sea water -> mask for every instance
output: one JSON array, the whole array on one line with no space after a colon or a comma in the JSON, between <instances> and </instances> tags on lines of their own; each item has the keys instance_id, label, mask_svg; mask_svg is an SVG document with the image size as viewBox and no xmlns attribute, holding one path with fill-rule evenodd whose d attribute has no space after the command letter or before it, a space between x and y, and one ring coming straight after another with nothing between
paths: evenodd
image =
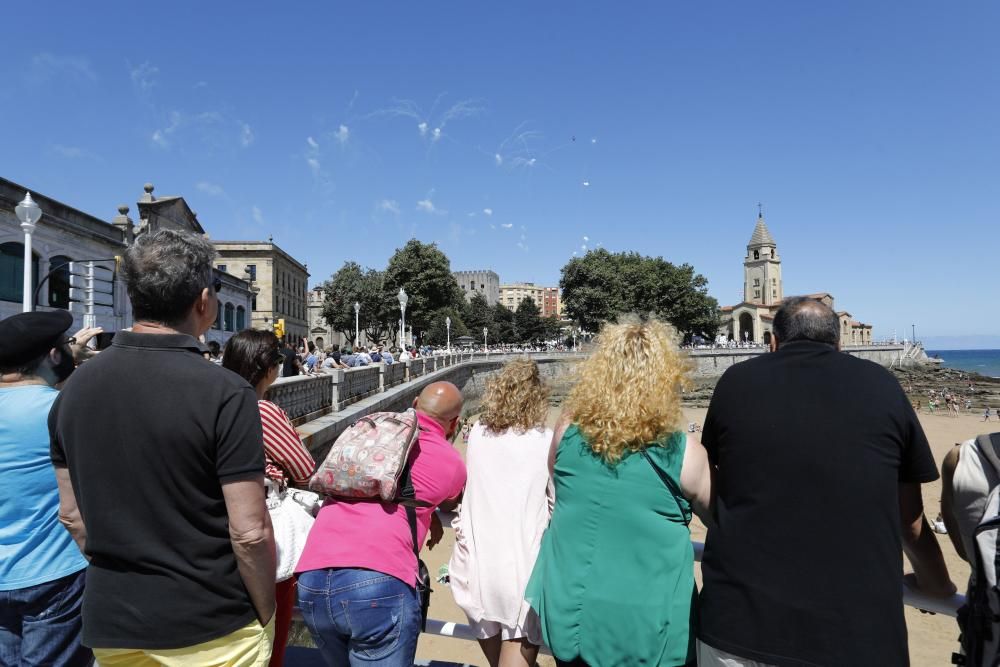
<instances>
[{"instance_id":1,"label":"sea water","mask_svg":"<svg viewBox=\"0 0 1000 667\"><path fill-rule=\"evenodd\" d=\"M977 350L930 350L926 353L932 357L940 357L943 361L942 366L957 369L974 372L991 377L1000 377L1000 350L994 349L979 349Z\"/></svg>"}]
</instances>

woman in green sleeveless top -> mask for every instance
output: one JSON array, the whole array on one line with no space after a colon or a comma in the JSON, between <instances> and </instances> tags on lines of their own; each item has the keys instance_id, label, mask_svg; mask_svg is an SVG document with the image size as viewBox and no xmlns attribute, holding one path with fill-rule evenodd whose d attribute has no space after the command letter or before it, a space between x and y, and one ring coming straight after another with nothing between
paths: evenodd
<instances>
[{"instance_id":1,"label":"woman in green sleeveless top","mask_svg":"<svg viewBox=\"0 0 1000 667\"><path fill-rule=\"evenodd\" d=\"M674 331L663 322L632 320L604 327L593 355L581 364L580 378L567 400L563 423L554 436L550 460L556 494L554 512L525 594L540 617L544 639L560 664L694 666L696 601L689 527L692 506L703 519L707 518L712 476L705 451L695 436L676 429L681 422L680 392L686 381L686 363L674 343Z\"/></svg>"}]
</instances>

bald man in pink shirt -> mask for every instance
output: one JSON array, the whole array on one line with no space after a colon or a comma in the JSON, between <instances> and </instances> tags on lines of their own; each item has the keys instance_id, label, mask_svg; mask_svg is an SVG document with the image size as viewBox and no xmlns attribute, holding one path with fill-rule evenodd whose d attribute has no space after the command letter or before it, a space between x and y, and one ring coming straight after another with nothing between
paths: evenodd
<instances>
[{"instance_id":1,"label":"bald man in pink shirt","mask_svg":"<svg viewBox=\"0 0 1000 667\"><path fill-rule=\"evenodd\" d=\"M303 617L327 664L335 667L364 664L370 667L411 667L421 626L420 600L416 589L418 566L405 507L380 500L328 499L318 516L297 567L299 599ZM433 513L437 508L450 509L457 505L466 481L465 463L449 441L457 429L463 403L461 391L449 382L436 382L425 388L414 402L420 427L420 435L411 457L411 478L416 498L429 506L416 508L418 544L423 544L431 527Z\"/></svg>"}]
</instances>

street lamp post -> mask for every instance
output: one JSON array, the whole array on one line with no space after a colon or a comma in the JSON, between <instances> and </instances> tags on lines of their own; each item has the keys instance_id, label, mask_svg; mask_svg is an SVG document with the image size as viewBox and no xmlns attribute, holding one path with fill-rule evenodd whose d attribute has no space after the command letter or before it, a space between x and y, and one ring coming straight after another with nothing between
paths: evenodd
<instances>
[{"instance_id":1,"label":"street lamp post","mask_svg":"<svg viewBox=\"0 0 1000 667\"><path fill-rule=\"evenodd\" d=\"M24 198L15 208L15 212L25 236L24 245L23 290L23 302L22 309L24 313L33 311L31 282L32 276L32 235L38 222L42 216L42 211L32 198L29 191Z\"/></svg>"},{"instance_id":2,"label":"street lamp post","mask_svg":"<svg viewBox=\"0 0 1000 667\"><path fill-rule=\"evenodd\" d=\"M355 332L354 347L356 348L359 343L359 319L360 303L356 301L354 305L355 315Z\"/></svg>"},{"instance_id":3,"label":"street lamp post","mask_svg":"<svg viewBox=\"0 0 1000 667\"><path fill-rule=\"evenodd\" d=\"M483 330L484 340L484 351L487 356L489 354L487 342L488 328L484 326Z\"/></svg>"},{"instance_id":4,"label":"street lamp post","mask_svg":"<svg viewBox=\"0 0 1000 667\"><path fill-rule=\"evenodd\" d=\"M450 331L451 321L450 316L446 316L446 320L447 342L447 350L450 354Z\"/></svg>"},{"instance_id":5,"label":"street lamp post","mask_svg":"<svg viewBox=\"0 0 1000 667\"><path fill-rule=\"evenodd\" d=\"M911 324L911 335L912 339L911 340L911 344L915 344L916 342L915 329L915 324Z\"/></svg>"},{"instance_id":6,"label":"street lamp post","mask_svg":"<svg viewBox=\"0 0 1000 667\"><path fill-rule=\"evenodd\" d=\"M408 296L403 288L401 287L398 294L398 299L401 311L401 317L400 324L401 322L400 337L400 347L405 349L406 345L405 324L405 311L408 300Z\"/></svg>"}]
</instances>

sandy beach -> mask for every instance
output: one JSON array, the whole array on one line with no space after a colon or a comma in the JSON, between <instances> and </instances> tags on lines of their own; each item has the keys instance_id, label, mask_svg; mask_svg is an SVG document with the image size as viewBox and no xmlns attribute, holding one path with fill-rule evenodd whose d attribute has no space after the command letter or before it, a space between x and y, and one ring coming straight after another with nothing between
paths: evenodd
<instances>
[{"instance_id":1,"label":"sandy beach","mask_svg":"<svg viewBox=\"0 0 1000 667\"><path fill-rule=\"evenodd\" d=\"M906 612L911 662L914 667L937 667L950 664L951 653L957 648L958 627L954 619L946 616L924 614L907 607ZM981 432L997 428L997 423L983 423L979 414L963 414L957 417L939 414L920 414L920 420L931 444L936 460L940 461L953 444L972 437ZM487 665L476 643L435 636L422 635L417 653L418 659L433 659L480 665ZM467 622L461 610L455 605L447 586L437 584L432 598L431 617L463 623ZM968 566L958 557L946 535L937 535L953 579L961 591L968 575ZM423 557L432 573L448 561L453 544L453 532L447 529L444 541L432 551L424 551ZM925 511L930 521L936 517L939 509L940 483L936 482L924 486ZM704 422L705 408L684 409L688 421ZM692 525L692 539L703 541L706 529L696 520ZM554 666L554 660L542 656L538 662L545 667ZM851 518L845 516L842 529L849 531ZM696 563L696 578L700 581L700 573ZM464 443L458 446L464 452Z\"/></svg>"}]
</instances>

